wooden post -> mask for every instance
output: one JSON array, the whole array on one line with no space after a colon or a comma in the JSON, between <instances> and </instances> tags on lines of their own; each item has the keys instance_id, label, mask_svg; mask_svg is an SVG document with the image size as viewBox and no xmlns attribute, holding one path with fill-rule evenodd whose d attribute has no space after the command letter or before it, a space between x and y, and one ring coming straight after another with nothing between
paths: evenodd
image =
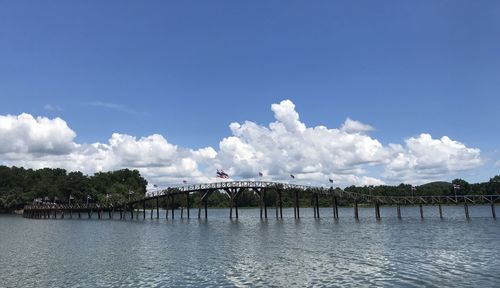
<instances>
[{"instance_id":1,"label":"wooden post","mask_svg":"<svg viewBox=\"0 0 500 288\"><path fill-rule=\"evenodd\" d=\"M236 189L233 191L235 191L234 194L235 195L234 198L235 209L236 215L236 219L240 218L239 217L238 210L238 198Z\"/></svg>"},{"instance_id":2,"label":"wooden post","mask_svg":"<svg viewBox=\"0 0 500 288\"><path fill-rule=\"evenodd\" d=\"M189 192L187 192L186 196L187 208L186 206L187 210L187 217L189 220L190 216L190 201Z\"/></svg>"},{"instance_id":3,"label":"wooden post","mask_svg":"<svg viewBox=\"0 0 500 288\"><path fill-rule=\"evenodd\" d=\"M71 220L72 218L72 208L71 206L69 210L70 218Z\"/></svg>"},{"instance_id":4,"label":"wooden post","mask_svg":"<svg viewBox=\"0 0 500 288\"><path fill-rule=\"evenodd\" d=\"M198 204L198 219L202 218L201 217L201 208L203 203L203 199L201 198L201 194L200 196L200 200Z\"/></svg>"},{"instance_id":5,"label":"wooden post","mask_svg":"<svg viewBox=\"0 0 500 288\"><path fill-rule=\"evenodd\" d=\"M276 219L279 219L279 201L278 196L276 191L275 194L275 209Z\"/></svg>"},{"instance_id":6,"label":"wooden post","mask_svg":"<svg viewBox=\"0 0 500 288\"><path fill-rule=\"evenodd\" d=\"M154 208L152 204L151 206L150 210L151 208L150 213L150 219L153 219L153 212Z\"/></svg>"},{"instance_id":7,"label":"wooden post","mask_svg":"<svg viewBox=\"0 0 500 288\"><path fill-rule=\"evenodd\" d=\"M156 200L156 209L157 219L161 218L159 216L159 198L157 195Z\"/></svg>"},{"instance_id":8,"label":"wooden post","mask_svg":"<svg viewBox=\"0 0 500 288\"><path fill-rule=\"evenodd\" d=\"M439 211L439 215L440 219L443 219L443 216L441 203L439 203L438 206Z\"/></svg>"},{"instance_id":9,"label":"wooden post","mask_svg":"<svg viewBox=\"0 0 500 288\"><path fill-rule=\"evenodd\" d=\"M377 201L375 204L375 215L377 220L380 220L381 217L380 216L379 204Z\"/></svg>"},{"instance_id":10,"label":"wooden post","mask_svg":"<svg viewBox=\"0 0 500 288\"><path fill-rule=\"evenodd\" d=\"M464 210L466 218L466 219L470 219L469 216L469 211L467 202L466 202L464 198Z\"/></svg>"},{"instance_id":11,"label":"wooden post","mask_svg":"<svg viewBox=\"0 0 500 288\"><path fill-rule=\"evenodd\" d=\"M317 218L319 219L320 218L319 205L319 195L316 193L315 197L316 201Z\"/></svg>"},{"instance_id":12,"label":"wooden post","mask_svg":"<svg viewBox=\"0 0 500 288\"><path fill-rule=\"evenodd\" d=\"M174 196L175 197L173 193L171 196L171 217L173 221L175 215L174 214L174 204L175 200Z\"/></svg>"},{"instance_id":13,"label":"wooden post","mask_svg":"<svg viewBox=\"0 0 500 288\"><path fill-rule=\"evenodd\" d=\"M398 202L397 207L397 218L400 219L401 219L401 212L400 205Z\"/></svg>"},{"instance_id":14,"label":"wooden post","mask_svg":"<svg viewBox=\"0 0 500 288\"><path fill-rule=\"evenodd\" d=\"M263 194L264 210L264 217L266 220L268 216L267 215L267 208L266 193L266 189L264 189L262 193L263 193L262 196Z\"/></svg>"},{"instance_id":15,"label":"wooden post","mask_svg":"<svg viewBox=\"0 0 500 288\"><path fill-rule=\"evenodd\" d=\"M143 220L145 220L146 216L146 209L145 200L142 201L143 207Z\"/></svg>"},{"instance_id":16,"label":"wooden post","mask_svg":"<svg viewBox=\"0 0 500 288\"><path fill-rule=\"evenodd\" d=\"M421 219L423 219L424 218L423 213L423 208L421 202L419 205L420 215Z\"/></svg>"},{"instance_id":17,"label":"wooden post","mask_svg":"<svg viewBox=\"0 0 500 288\"><path fill-rule=\"evenodd\" d=\"M122 220L123 219L122 210L122 206L119 207L120 219Z\"/></svg>"},{"instance_id":18,"label":"wooden post","mask_svg":"<svg viewBox=\"0 0 500 288\"><path fill-rule=\"evenodd\" d=\"M297 218L297 200L295 196L295 194L293 195L294 201L294 218Z\"/></svg>"},{"instance_id":19,"label":"wooden post","mask_svg":"<svg viewBox=\"0 0 500 288\"><path fill-rule=\"evenodd\" d=\"M496 214L494 202L492 202L491 205L492 216L495 220L496 218Z\"/></svg>"},{"instance_id":20,"label":"wooden post","mask_svg":"<svg viewBox=\"0 0 500 288\"><path fill-rule=\"evenodd\" d=\"M298 192L296 189L295 193L297 208L297 217L299 220L300 216L300 209L299 205L300 207L299 202Z\"/></svg>"},{"instance_id":21,"label":"wooden post","mask_svg":"<svg viewBox=\"0 0 500 288\"><path fill-rule=\"evenodd\" d=\"M134 218L133 212L134 208L133 210L133 204L130 204L130 208L131 220L135 219Z\"/></svg>"},{"instance_id":22,"label":"wooden post","mask_svg":"<svg viewBox=\"0 0 500 288\"><path fill-rule=\"evenodd\" d=\"M208 200L207 198L209 197L205 197L204 203L204 207L205 211L204 210L205 214L205 219L209 218L208 217Z\"/></svg>"},{"instance_id":23,"label":"wooden post","mask_svg":"<svg viewBox=\"0 0 500 288\"><path fill-rule=\"evenodd\" d=\"M281 219L283 218L282 207L283 207L282 196L282 191L280 188L278 191L279 202L280 218Z\"/></svg>"},{"instance_id":24,"label":"wooden post","mask_svg":"<svg viewBox=\"0 0 500 288\"><path fill-rule=\"evenodd\" d=\"M260 213L260 217L262 220L263 216L263 205L264 201L263 198L262 194L263 196L263 191L261 190L262 191L257 191L258 194L260 199L259 203Z\"/></svg>"},{"instance_id":25,"label":"wooden post","mask_svg":"<svg viewBox=\"0 0 500 288\"><path fill-rule=\"evenodd\" d=\"M234 202L232 201L234 201L232 197L231 193L227 192L229 193L230 207L230 219L232 219L233 211Z\"/></svg>"},{"instance_id":26,"label":"wooden post","mask_svg":"<svg viewBox=\"0 0 500 288\"><path fill-rule=\"evenodd\" d=\"M333 199L333 209L334 219L339 219L338 209L338 205L337 198L334 194Z\"/></svg>"},{"instance_id":27,"label":"wooden post","mask_svg":"<svg viewBox=\"0 0 500 288\"><path fill-rule=\"evenodd\" d=\"M355 199L354 206L354 216L357 221L359 218L358 207L358 203L357 199Z\"/></svg>"},{"instance_id":28,"label":"wooden post","mask_svg":"<svg viewBox=\"0 0 500 288\"><path fill-rule=\"evenodd\" d=\"M79 208L78 211L78 219L81 219L81 213Z\"/></svg>"}]
</instances>

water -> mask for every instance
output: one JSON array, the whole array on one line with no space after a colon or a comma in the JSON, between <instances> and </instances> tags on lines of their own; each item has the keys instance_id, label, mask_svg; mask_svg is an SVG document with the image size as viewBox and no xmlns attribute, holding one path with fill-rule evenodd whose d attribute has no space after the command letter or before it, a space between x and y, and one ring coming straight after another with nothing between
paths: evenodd
<instances>
[{"instance_id":1,"label":"water","mask_svg":"<svg viewBox=\"0 0 500 288\"><path fill-rule=\"evenodd\" d=\"M333 221L331 209L321 209L322 220L313 220L312 209L301 209L301 220L294 220L292 209L285 209L283 221L272 218L261 222L258 209L240 209L239 220L228 220L228 210L209 210L209 220L181 219L177 210L175 220L168 219L152 220L34 220L13 216L0 216L0 287L7 287L215 287L230 287L251 286L255 287L366 286L405 287L498 287L500 283L500 224L491 217L490 206L470 207L471 220L465 220L463 207L443 207L445 219L439 220L437 207L424 207L424 221L420 219L417 207L402 207L403 220L397 220L395 207L381 207L381 221L374 220L373 208L360 208L360 221L354 221L352 208L339 208L340 221ZM274 210L269 209L269 216L274 216ZM198 214L194 208L191 215Z\"/></svg>"}]
</instances>

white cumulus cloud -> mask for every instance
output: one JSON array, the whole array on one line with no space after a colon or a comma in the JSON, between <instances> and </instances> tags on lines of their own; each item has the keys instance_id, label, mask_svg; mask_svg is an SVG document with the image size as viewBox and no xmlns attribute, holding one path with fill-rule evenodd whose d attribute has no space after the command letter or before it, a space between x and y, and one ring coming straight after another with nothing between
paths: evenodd
<instances>
[{"instance_id":1,"label":"white cumulus cloud","mask_svg":"<svg viewBox=\"0 0 500 288\"><path fill-rule=\"evenodd\" d=\"M423 133L416 137L412 137L405 140L405 147L398 145L393 145L392 148L395 152L395 156L392 159L386 166L386 177L399 180L415 180L419 182L433 180L437 180L446 175L451 175L457 172L469 170L477 167L483 163L483 161L480 156L480 150L476 148L468 148L462 143L452 140L446 135L439 139L433 139L430 134Z\"/></svg>"},{"instance_id":2,"label":"white cumulus cloud","mask_svg":"<svg viewBox=\"0 0 500 288\"><path fill-rule=\"evenodd\" d=\"M139 138L130 135L114 133L106 142L90 143L74 143L76 133L60 118L34 117L28 114L0 116L0 164L35 168L50 167L60 167L71 171L78 170L88 174L103 171L126 168L137 169L152 183L163 186L179 184L186 179L189 183L216 182L215 169L223 169L234 179L259 179L319 185L326 185L331 178L336 186L393 184L408 181L416 184L432 180L442 179L459 172L476 168L483 163L479 149L469 147L446 136L436 139L425 133L405 140L403 144L384 144L367 134L374 129L370 125L348 118L337 129L324 126L309 127L301 121L293 101L285 100L270 106L276 120L266 126L249 121L229 124L231 135L222 139L216 149L210 146L195 150L168 142L164 136L157 134ZM295 179L290 179L290 174L295 175ZM264 177L258 177L260 171Z\"/></svg>"}]
</instances>

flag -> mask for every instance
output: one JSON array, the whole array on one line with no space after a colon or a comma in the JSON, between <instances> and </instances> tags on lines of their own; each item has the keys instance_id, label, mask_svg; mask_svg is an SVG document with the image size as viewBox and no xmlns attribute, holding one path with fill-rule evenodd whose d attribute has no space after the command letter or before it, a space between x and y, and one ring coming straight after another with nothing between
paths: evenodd
<instances>
[{"instance_id":1,"label":"flag","mask_svg":"<svg viewBox=\"0 0 500 288\"><path fill-rule=\"evenodd\" d=\"M110 198L110 194L106 194L106 199L109 199Z\"/></svg>"},{"instance_id":2,"label":"flag","mask_svg":"<svg viewBox=\"0 0 500 288\"><path fill-rule=\"evenodd\" d=\"M155 188L159 187L155 184L153 184L153 187Z\"/></svg>"},{"instance_id":3,"label":"flag","mask_svg":"<svg viewBox=\"0 0 500 288\"><path fill-rule=\"evenodd\" d=\"M230 178L228 177L230 176L226 173L221 169L222 170L217 169L216 176L216 177L226 179Z\"/></svg>"},{"instance_id":4,"label":"flag","mask_svg":"<svg viewBox=\"0 0 500 288\"><path fill-rule=\"evenodd\" d=\"M127 194L132 195L136 192L130 191L128 191L130 192Z\"/></svg>"},{"instance_id":5,"label":"flag","mask_svg":"<svg viewBox=\"0 0 500 288\"><path fill-rule=\"evenodd\" d=\"M74 198L71 194L69 197L69 200L73 200Z\"/></svg>"},{"instance_id":6,"label":"flag","mask_svg":"<svg viewBox=\"0 0 500 288\"><path fill-rule=\"evenodd\" d=\"M56 195L54 198L54 202L58 201L59 199Z\"/></svg>"},{"instance_id":7,"label":"flag","mask_svg":"<svg viewBox=\"0 0 500 288\"><path fill-rule=\"evenodd\" d=\"M91 199L93 198L89 195L87 195L87 199Z\"/></svg>"},{"instance_id":8,"label":"flag","mask_svg":"<svg viewBox=\"0 0 500 288\"><path fill-rule=\"evenodd\" d=\"M417 189L415 186L411 186L411 190L414 191L418 190Z\"/></svg>"},{"instance_id":9,"label":"flag","mask_svg":"<svg viewBox=\"0 0 500 288\"><path fill-rule=\"evenodd\" d=\"M263 173L261 172L258 173L260 177L263 177Z\"/></svg>"},{"instance_id":10,"label":"flag","mask_svg":"<svg viewBox=\"0 0 500 288\"><path fill-rule=\"evenodd\" d=\"M187 181L185 180L183 180L183 184L187 184Z\"/></svg>"},{"instance_id":11,"label":"flag","mask_svg":"<svg viewBox=\"0 0 500 288\"><path fill-rule=\"evenodd\" d=\"M459 188L460 190L461 186L457 184L453 184L453 188L458 190Z\"/></svg>"},{"instance_id":12,"label":"flag","mask_svg":"<svg viewBox=\"0 0 500 288\"><path fill-rule=\"evenodd\" d=\"M330 178L329 177L329 182L332 183L334 182L334 180Z\"/></svg>"},{"instance_id":13,"label":"flag","mask_svg":"<svg viewBox=\"0 0 500 288\"><path fill-rule=\"evenodd\" d=\"M290 174L290 177L293 179L295 179L295 176L292 174Z\"/></svg>"}]
</instances>

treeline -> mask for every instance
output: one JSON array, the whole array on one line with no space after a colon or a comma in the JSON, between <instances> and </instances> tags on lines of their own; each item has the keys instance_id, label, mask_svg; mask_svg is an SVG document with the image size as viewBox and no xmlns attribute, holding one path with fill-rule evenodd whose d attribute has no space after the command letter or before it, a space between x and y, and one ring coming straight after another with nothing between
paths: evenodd
<instances>
[{"instance_id":1,"label":"treeline","mask_svg":"<svg viewBox=\"0 0 500 288\"><path fill-rule=\"evenodd\" d=\"M7 212L22 208L26 203L30 203L37 198L46 199L52 202L55 200L59 202L68 202L71 195L72 203L85 203L89 196L89 201L103 203L110 201L114 203L127 201L129 196L129 191L133 191L135 197L142 197L145 195L147 182L140 174L137 170L132 170L126 169L109 172L99 172L90 177L80 172L68 172L63 169L53 169L47 168L36 170L19 167L12 167L0 166L0 211Z\"/></svg>"},{"instance_id":2,"label":"treeline","mask_svg":"<svg viewBox=\"0 0 500 288\"><path fill-rule=\"evenodd\" d=\"M124 169L110 172L99 172L91 176L87 176L80 172L68 172L63 169L53 169L47 168L36 170L19 167L12 167L0 166L0 212L9 212L23 207L26 203L30 203L37 198L46 199L51 202L68 202L70 195L73 203L85 203L90 195L90 202L104 203L108 201L112 203L126 203L129 198L129 191L134 191L132 197L141 199L145 195L147 182L137 170ZM343 190L367 195L392 196L447 195L500 195L500 175L492 178L488 182L471 184L461 179L456 179L451 182L434 182L418 186L413 189L411 185L405 184L394 186L383 185L377 186L350 186ZM278 195L277 191L282 190L283 207L292 207L294 202L294 189L284 189L279 185L268 189L264 200L267 205L271 207L276 205ZM258 207L260 203L258 196L249 189L241 192L238 198L238 207ZM229 203L227 195L223 193L215 192L208 198L208 207L228 207ZM318 188L303 191L299 191L299 202L301 207L311 207L313 195ZM174 207L187 206L187 200L185 196L180 195L175 198ZM191 207L197 207L200 196L191 193L190 198ZM320 206L331 206L331 200L324 196L319 198ZM338 199L340 205L350 205L349 199ZM170 204L163 198L160 203L163 208Z\"/></svg>"},{"instance_id":3,"label":"treeline","mask_svg":"<svg viewBox=\"0 0 500 288\"><path fill-rule=\"evenodd\" d=\"M412 185L406 184L400 184L397 186L389 186L385 185L375 186L364 186L362 187L352 186L345 188L345 191L383 196L417 196L421 195L434 196L449 195L447 196L456 195L496 195L500 194L500 176L495 176L487 182L471 184L462 179L456 179L451 182L434 182L418 186L416 186L412 190Z\"/></svg>"}]
</instances>

